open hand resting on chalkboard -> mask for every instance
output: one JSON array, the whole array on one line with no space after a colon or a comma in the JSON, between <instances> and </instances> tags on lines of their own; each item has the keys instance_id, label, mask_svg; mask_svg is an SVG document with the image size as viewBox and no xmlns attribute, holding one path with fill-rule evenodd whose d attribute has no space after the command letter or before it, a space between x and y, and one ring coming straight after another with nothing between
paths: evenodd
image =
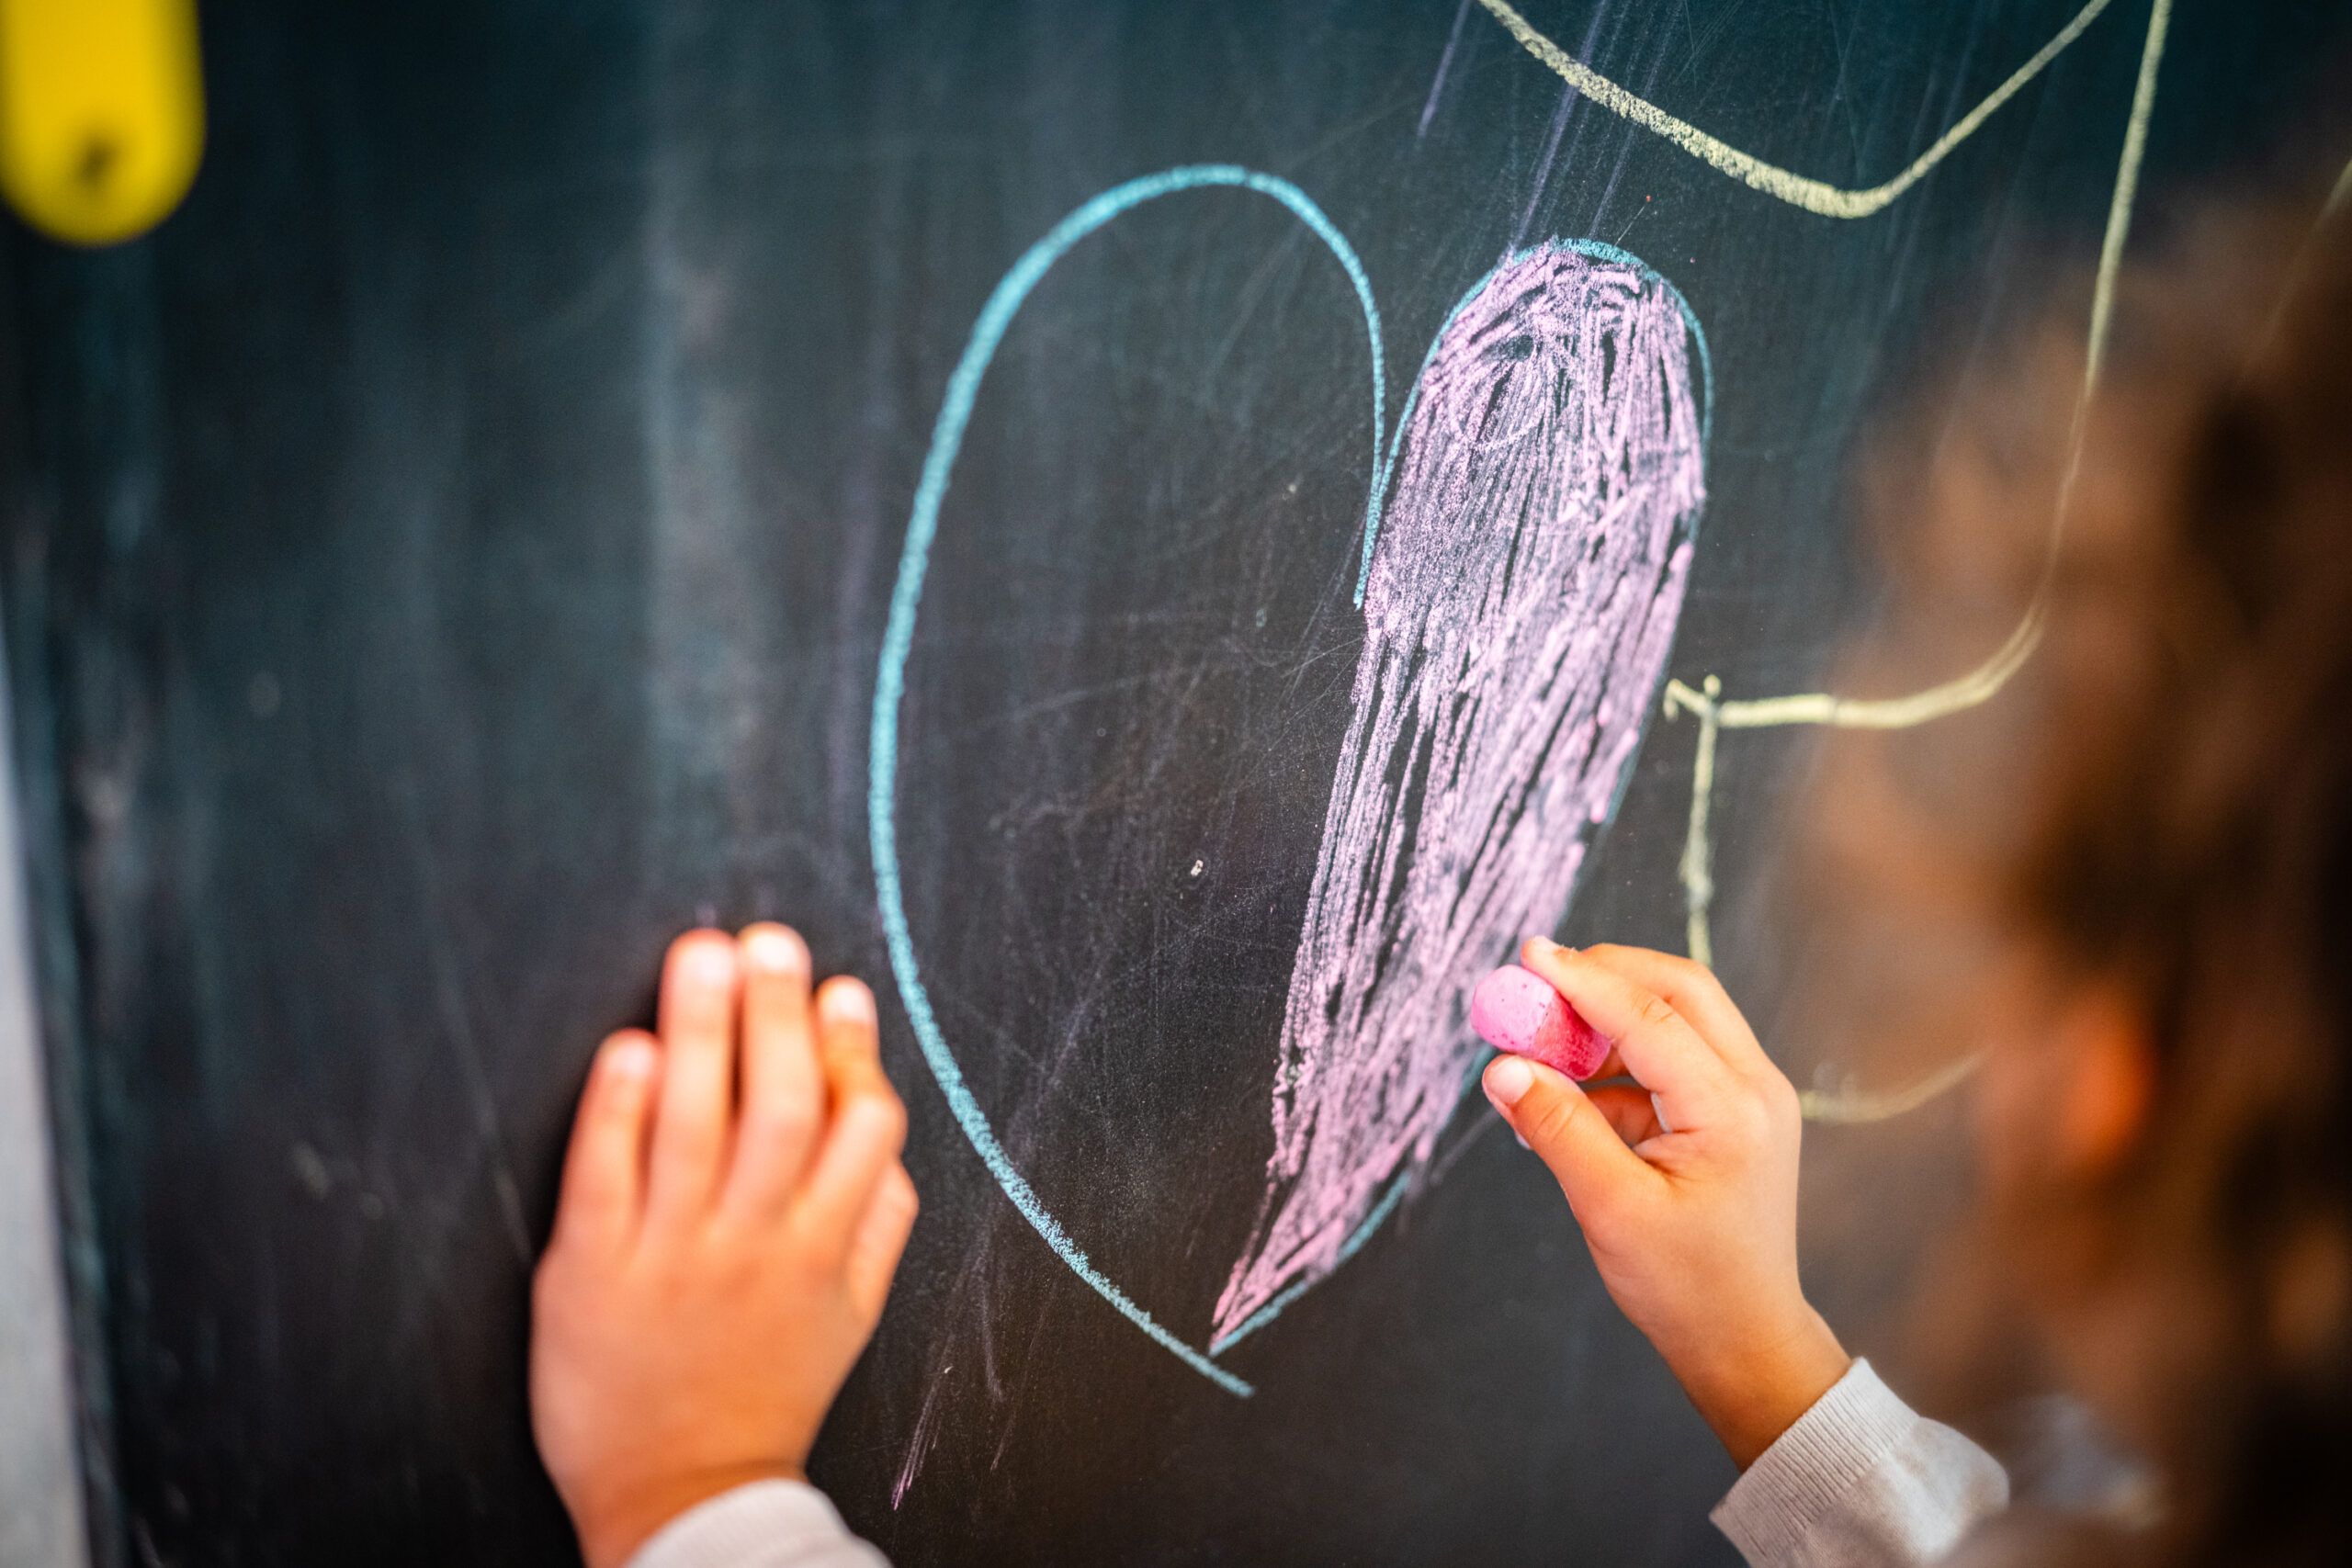
<instances>
[{"instance_id":1,"label":"open hand resting on chalkboard","mask_svg":"<svg viewBox=\"0 0 2352 1568\"><path fill-rule=\"evenodd\" d=\"M736 940L708 930L680 937L666 956L656 1034L624 1030L601 1046L578 1111L552 1239L534 1281L530 1405L539 1450L575 1524L589 1568L619 1568L654 1531L695 1505L758 1480L799 1478L820 1422L875 1326L916 1212L916 1191L899 1160L906 1117L879 1065L874 998L856 979L834 977L811 996L808 949L790 929L761 924Z\"/></svg>"},{"instance_id":2,"label":"open hand resting on chalkboard","mask_svg":"<svg viewBox=\"0 0 2352 1568\"><path fill-rule=\"evenodd\" d=\"M1743 1471L1847 1372L1850 1359L1800 1290L1796 1251L1796 1201L1801 1120L1798 1099L1712 972L1686 958L1616 945L1576 951L1539 938L1525 942L1520 963L1552 985L1613 1047L1589 1089L1520 1056L1498 1056L1483 1076L1488 1100L1557 1178L1611 1296L1654 1345Z\"/></svg>"}]
</instances>

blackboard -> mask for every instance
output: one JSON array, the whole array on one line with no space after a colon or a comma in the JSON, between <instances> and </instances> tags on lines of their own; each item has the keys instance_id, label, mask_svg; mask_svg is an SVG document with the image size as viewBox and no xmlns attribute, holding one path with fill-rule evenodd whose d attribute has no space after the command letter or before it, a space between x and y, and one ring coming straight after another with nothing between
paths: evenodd
<instances>
[{"instance_id":1,"label":"blackboard","mask_svg":"<svg viewBox=\"0 0 2352 1568\"><path fill-rule=\"evenodd\" d=\"M1614 454L1657 546L1636 564L1659 641L1611 688L1610 756L1579 774L1582 860L1513 897L1565 906L1567 938L1690 943L1692 776L1708 740L1713 953L1769 1034L1807 943L1774 903L1813 729L1715 728L1655 682L1744 700L1814 692L1873 593L1845 479L1881 409L2123 236L2144 245L2185 197L2278 159L2347 28L2342 7L1996 0L1933 6L1359 3L721 5L706 0L324 6L251 2L206 7L207 162L187 205L152 238L100 253L7 237L5 616L97 1554L106 1563L560 1562L569 1534L531 1455L522 1396L525 1289L586 1055L604 1031L645 1015L659 946L689 922L791 919L825 964L875 979L926 1208L890 1311L812 1465L854 1525L904 1562L1705 1562L1730 1558L1703 1518L1731 1468L1606 1298L1540 1170L1419 1061L1420 1110L1302 1245L1236 1292L1237 1264L1272 1230L1271 1105L1305 1079L1284 1023L1343 771L1424 812L1409 764L1351 739L1367 655L1367 511L1410 511L1409 396L1513 266L1629 305L1609 363L1642 367L1663 424ZM1865 1348L1901 1259L1816 1263L1815 1288ZM1893 1228L1928 1230L1951 1194L1935 1181L1880 1194ZM1849 1155L1917 1138L1917 1122L1817 1131Z\"/></svg>"}]
</instances>

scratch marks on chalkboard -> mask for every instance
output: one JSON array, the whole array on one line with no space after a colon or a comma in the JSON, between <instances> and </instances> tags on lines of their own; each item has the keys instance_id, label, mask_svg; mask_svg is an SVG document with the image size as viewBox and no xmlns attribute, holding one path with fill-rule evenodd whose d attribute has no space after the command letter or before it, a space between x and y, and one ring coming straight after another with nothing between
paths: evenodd
<instances>
[{"instance_id":1,"label":"scratch marks on chalkboard","mask_svg":"<svg viewBox=\"0 0 2352 1568\"><path fill-rule=\"evenodd\" d=\"M1461 0L1458 9L1434 73L1429 94L1416 128L1416 141L1425 137L1437 106L1474 0Z\"/></svg>"},{"instance_id":2,"label":"scratch marks on chalkboard","mask_svg":"<svg viewBox=\"0 0 2352 1568\"><path fill-rule=\"evenodd\" d=\"M1214 1353L1261 1324L1290 1288L1328 1275L1402 1192L1399 1171L1425 1165L1481 1051L1465 1026L1466 985L1528 931L1553 930L1565 913L1588 847L1612 813L1648 717L1683 600L1703 485L1697 344L1678 295L1645 266L1553 242L1510 258L1458 308L1424 364L1403 436L1403 459L1364 597L1365 639L1285 1010L1272 1113L1275 1142L1258 1223L1216 1307Z\"/></svg>"},{"instance_id":3,"label":"scratch marks on chalkboard","mask_svg":"<svg viewBox=\"0 0 2352 1568\"><path fill-rule=\"evenodd\" d=\"M1523 244L1548 183L1563 133L1577 94L1572 85L1564 88L1549 129L1543 153L1532 181L1527 202L1512 239L1514 247Z\"/></svg>"},{"instance_id":4,"label":"scratch marks on chalkboard","mask_svg":"<svg viewBox=\"0 0 2352 1568\"><path fill-rule=\"evenodd\" d=\"M1530 188L1526 203L1513 234L1512 246L1516 249L1526 243L1549 181L1564 132L1579 93L1575 82L1565 83ZM1589 55L1596 49L1607 6L1597 7L1588 28L1580 52Z\"/></svg>"},{"instance_id":5,"label":"scratch marks on chalkboard","mask_svg":"<svg viewBox=\"0 0 2352 1568\"><path fill-rule=\"evenodd\" d=\"M1841 109L1846 125L1850 153L1858 164L1861 155L1862 138L1852 95L1846 90L1854 34L1841 28L1838 0L1825 0L1824 12L1830 34L1836 62L1836 73L1828 97Z\"/></svg>"},{"instance_id":6,"label":"scratch marks on chalkboard","mask_svg":"<svg viewBox=\"0 0 2352 1568\"><path fill-rule=\"evenodd\" d=\"M890 1501L894 1512L901 1505L936 1439L938 1422L945 1402L942 1397L948 1385L944 1375L953 1370L951 1363L937 1367L927 1381L924 1396L908 1449L891 1487Z\"/></svg>"},{"instance_id":7,"label":"scratch marks on chalkboard","mask_svg":"<svg viewBox=\"0 0 2352 1568\"><path fill-rule=\"evenodd\" d=\"M2109 6L2111 0L2089 0L2065 26L1998 86L1891 179L1865 188L1844 188L1792 172L1734 147L1634 94L1562 50L1504 0L1478 1L1529 53L1601 107L1660 136L1734 178L1770 197L1827 218L1859 219L1879 211L1912 187L2070 46Z\"/></svg>"}]
</instances>

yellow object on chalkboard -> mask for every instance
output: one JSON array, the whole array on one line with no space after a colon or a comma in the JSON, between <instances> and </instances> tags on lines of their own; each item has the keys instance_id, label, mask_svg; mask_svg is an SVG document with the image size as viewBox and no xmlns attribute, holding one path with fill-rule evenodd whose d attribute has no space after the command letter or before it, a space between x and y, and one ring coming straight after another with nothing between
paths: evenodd
<instances>
[{"instance_id":1,"label":"yellow object on chalkboard","mask_svg":"<svg viewBox=\"0 0 2352 1568\"><path fill-rule=\"evenodd\" d=\"M202 146L203 111L193 0L0 0L0 191L25 220L55 238L89 246L117 243L146 231L175 208L193 179Z\"/></svg>"}]
</instances>

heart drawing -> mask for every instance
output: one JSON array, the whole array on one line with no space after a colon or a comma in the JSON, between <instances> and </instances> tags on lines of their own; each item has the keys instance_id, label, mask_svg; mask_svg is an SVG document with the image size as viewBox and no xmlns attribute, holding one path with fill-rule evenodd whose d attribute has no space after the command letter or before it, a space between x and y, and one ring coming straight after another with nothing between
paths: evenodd
<instances>
[{"instance_id":1,"label":"heart drawing","mask_svg":"<svg viewBox=\"0 0 2352 1568\"><path fill-rule=\"evenodd\" d=\"M1653 708L1685 593L1703 491L1711 373L1702 332L1678 291L1634 256L1599 243L1553 240L1510 255L1465 294L1438 333L1388 437L1379 315L1361 261L1319 208L1288 181L1229 165L1198 165L1129 181L1084 204L1023 255L992 293L950 378L919 485L885 634L871 723L869 826L881 914L897 982L922 1049L961 1126L1009 1199L1069 1266L1142 1331L1221 1386L1245 1395L1250 1387L1215 1359L1338 1268L1377 1228L1425 1168L1484 1051L1465 1027L1469 988L1528 931L1555 930L1569 906L1586 854L1613 814ZM1273 1145L1250 1235L1216 1301L1205 1349L1171 1331L1094 1267L1012 1164L968 1087L932 1010L902 904L894 821L899 702L931 545L962 437L989 361L1029 292L1069 247L1136 204L1204 186L1244 188L1282 203L1331 251L1355 288L1370 344L1372 446L1358 599L1366 631L1283 1017L1271 1110Z\"/></svg>"}]
</instances>

